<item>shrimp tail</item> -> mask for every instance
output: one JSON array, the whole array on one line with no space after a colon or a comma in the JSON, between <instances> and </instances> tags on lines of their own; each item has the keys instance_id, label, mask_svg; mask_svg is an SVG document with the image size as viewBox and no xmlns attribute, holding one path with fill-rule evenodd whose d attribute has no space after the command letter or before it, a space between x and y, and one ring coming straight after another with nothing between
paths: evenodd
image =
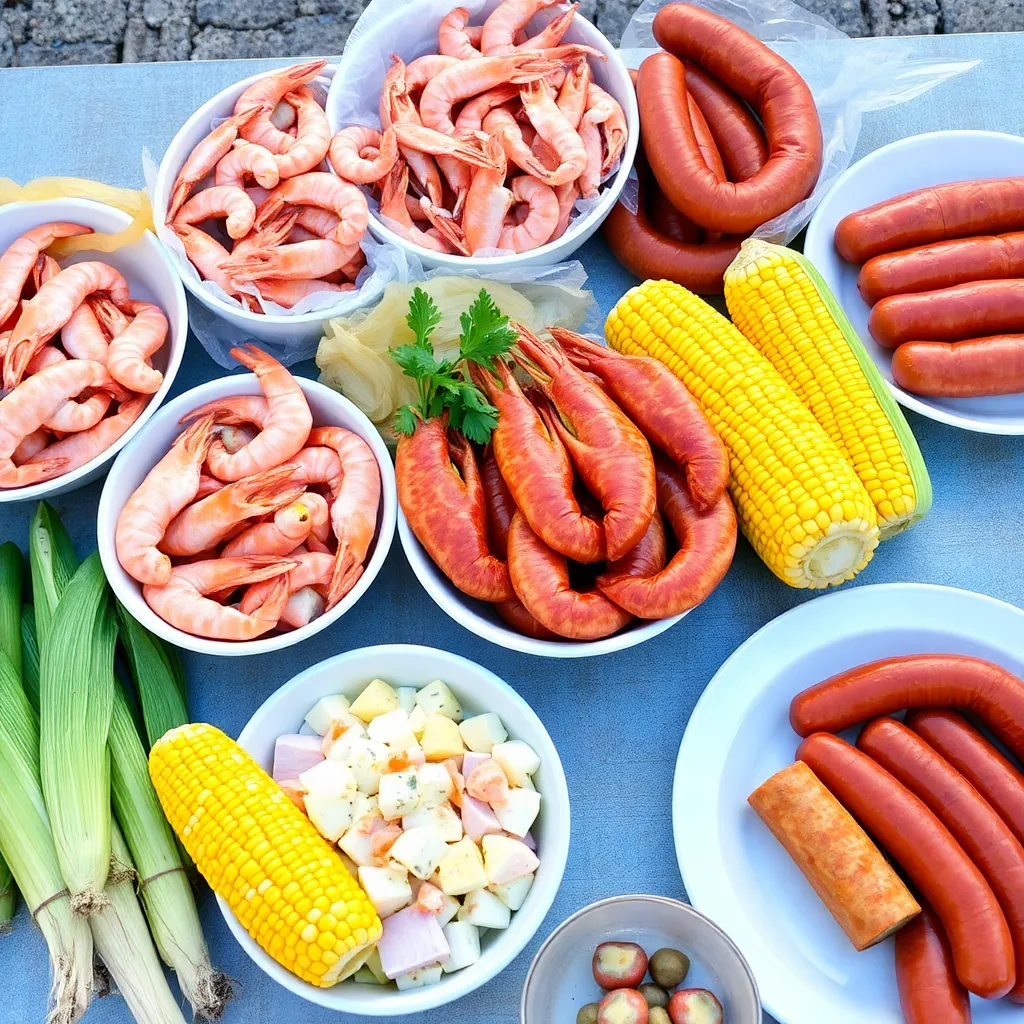
<instances>
[{"instance_id":1,"label":"shrimp tail","mask_svg":"<svg viewBox=\"0 0 1024 1024\"><path fill-rule=\"evenodd\" d=\"M443 214L431 204L425 202L421 204L430 223L453 249L465 256L472 255L466 243L464 231L456 220Z\"/></svg>"},{"instance_id":2,"label":"shrimp tail","mask_svg":"<svg viewBox=\"0 0 1024 1024\"><path fill-rule=\"evenodd\" d=\"M24 487L51 479L63 473L70 460L66 457L54 457L18 467L11 460L6 460L0 472L0 489Z\"/></svg>"},{"instance_id":3,"label":"shrimp tail","mask_svg":"<svg viewBox=\"0 0 1024 1024\"><path fill-rule=\"evenodd\" d=\"M243 283L260 279L266 277L272 278L278 276L280 257L275 247L268 246L249 250L244 253L234 256L223 264L224 270L230 273L232 280L237 283Z\"/></svg>"},{"instance_id":4,"label":"shrimp tail","mask_svg":"<svg viewBox=\"0 0 1024 1024\"><path fill-rule=\"evenodd\" d=\"M340 544L338 550L335 564L328 590L326 610L330 610L350 592L363 573L365 565L355 557L345 544Z\"/></svg>"}]
</instances>

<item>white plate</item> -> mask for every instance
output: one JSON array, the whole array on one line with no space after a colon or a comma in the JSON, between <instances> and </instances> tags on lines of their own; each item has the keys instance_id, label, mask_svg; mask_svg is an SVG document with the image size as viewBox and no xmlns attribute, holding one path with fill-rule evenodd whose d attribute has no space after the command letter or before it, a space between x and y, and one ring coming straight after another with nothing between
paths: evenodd
<instances>
[{"instance_id":1,"label":"white plate","mask_svg":"<svg viewBox=\"0 0 1024 1024\"><path fill-rule=\"evenodd\" d=\"M918 397L902 390L892 382L890 351L874 343L866 327L870 309L855 287L859 266L845 262L834 249L833 236L839 221L848 214L912 190L954 181L1019 175L1024 164L1024 138L999 132L959 130L922 134L892 143L869 154L844 172L816 210L808 226L804 250L833 291L900 404L929 418L965 429L994 434L1024 434L1024 394L965 399Z\"/></svg>"},{"instance_id":2,"label":"white plate","mask_svg":"<svg viewBox=\"0 0 1024 1024\"><path fill-rule=\"evenodd\" d=\"M862 587L815 599L770 622L739 647L714 676L691 716L678 754L673 795L673 819L676 853L690 902L727 932L752 966L764 1007L783 1024L903 1024L894 975L892 939L858 954L787 854L745 801L751 791L792 761L800 739L789 726L789 704L795 693L840 671L877 658L925 652L968 654L991 660L1024 675L1024 612L1011 605L966 591L919 584L892 584ZM1021 1021L1022 1009L1005 1001L991 1002L972 998L975 1024Z\"/></svg>"}]
</instances>

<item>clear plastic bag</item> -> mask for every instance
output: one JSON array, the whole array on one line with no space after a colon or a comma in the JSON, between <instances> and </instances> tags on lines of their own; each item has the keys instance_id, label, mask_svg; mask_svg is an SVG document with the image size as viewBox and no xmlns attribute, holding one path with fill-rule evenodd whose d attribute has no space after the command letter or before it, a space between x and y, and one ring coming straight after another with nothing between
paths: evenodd
<instances>
[{"instance_id":1,"label":"clear plastic bag","mask_svg":"<svg viewBox=\"0 0 1024 1024\"><path fill-rule=\"evenodd\" d=\"M789 0L688 0L694 4L730 20L768 44L784 43L780 51L804 78L813 93L821 121L824 144L824 164L817 184L810 197L756 229L754 236L778 243L790 242L808 222L815 208L850 162L857 143L863 112L894 106L916 98L942 82L973 69L979 61L944 62L913 57L910 47L894 50L889 40L883 47L870 40L854 41L823 19ZM643 0L622 35L621 54L628 67L638 68L643 59L658 48L651 29L655 14L673 0ZM631 193L635 213L635 192L627 187L620 201L627 201Z\"/></svg>"}]
</instances>

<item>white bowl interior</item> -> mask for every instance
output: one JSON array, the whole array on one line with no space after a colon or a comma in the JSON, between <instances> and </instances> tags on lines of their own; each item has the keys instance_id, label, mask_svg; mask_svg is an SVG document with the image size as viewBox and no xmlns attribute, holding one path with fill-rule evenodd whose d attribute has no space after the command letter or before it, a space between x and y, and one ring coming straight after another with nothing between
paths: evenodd
<instances>
[{"instance_id":1,"label":"white bowl interior","mask_svg":"<svg viewBox=\"0 0 1024 1024\"><path fill-rule=\"evenodd\" d=\"M639 117L634 88L617 50L595 26L577 13L562 42L586 44L608 55L608 61L591 60L594 81L619 101L626 115L629 136L620 167L604 185L599 203L586 216L577 216L562 237L526 253L486 258L476 258L432 252L404 239L389 228L371 211L370 228L379 239L413 253L427 266L461 270L470 268L482 271L508 267L551 264L565 259L596 232L620 196L635 158L639 134ZM407 63L420 56L438 52L437 34L438 22L449 6L430 2L397 5L395 10L349 42L328 97L327 114L334 133L348 123L341 115L342 104L348 107L354 94L368 113L377 109L383 79L393 52ZM471 0L463 5L472 12L471 23L478 24L498 6L501 0ZM566 9L561 5L541 10L527 26L531 36ZM413 13L418 5L424 13L420 17ZM368 119L368 123L379 126L379 118Z\"/></svg>"},{"instance_id":2,"label":"white bowl interior","mask_svg":"<svg viewBox=\"0 0 1024 1024\"><path fill-rule=\"evenodd\" d=\"M68 492L89 483L100 475L108 462L138 433L157 410L170 390L184 353L188 330L187 304L180 281L163 247L151 232L146 232L139 240L110 253L84 251L64 262L71 263L92 260L102 261L120 271L129 284L131 297L157 303L170 321L168 335L163 347L153 356L153 365L164 374L162 385L152 397L140 417L122 437L103 453L83 467L50 481L15 490L0 490L0 502L35 500ZM117 234L129 226L132 218L124 212L91 200L69 198L37 202L15 203L0 207L0 254L25 231L44 223L66 221L86 225L103 234Z\"/></svg>"},{"instance_id":3,"label":"white bowl interior","mask_svg":"<svg viewBox=\"0 0 1024 1024\"><path fill-rule=\"evenodd\" d=\"M872 339L867 326L870 310L855 285L860 267L843 260L835 249L832 238L839 221L848 214L912 190L955 181L1019 175L1024 159L1024 138L998 132L958 130L923 134L895 142L876 150L846 170L816 210L808 227L804 251L833 291L900 404L930 418L962 428L991 433L1024 434L1024 394L975 398L933 398L909 394L892 382L891 351L880 346Z\"/></svg>"},{"instance_id":4,"label":"white bowl interior","mask_svg":"<svg viewBox=\"0 0 1024 1024\"><path fill-rule=\"evenodd\" d=\"M690 906L661 896L619 896L590 905L571 917L550 935L536 956L525 985L521 1003L521 1024L544 1024L573 1021L580 1008L603 997L591 971L594 947L605 941L624 941L639 944L649 956L664 947L679 949L691 959L691 967L681 987L709 989L720 1001L727 1024L760 1024L761 1010L755 980L739 951L723 931Z\"/></svg>"},{"instance_id":5,"label":"white bowl interior","mask_svg":"<svg viewBox=\"0 0 1024 1024\"><path fill-rule=\"evenodd\" d=\"M458 590L439 568L414 535L400 507L398 513L398 532L403 549L416 577L432 599L453 619L472 633L500 646L523 653L559 658L589 657L627 649L664 632L685 616L688 612L665 619L649 621L636 620L620 633L594 641L561 641L539 640L522 635L506 625L490 604L469 597Z\"/></svg>"},{"instance_id":6,"label":"white bowl interior","mask_svg":"<svg viewBox=\"0 0 1024 1024\"><path fill-rule=\"evenodd\" d=\"M223 902L218 899L221 911L236 938L253 961L277 982L303 998L338 1011L365 1015L368 1019L421 1012L451 1002L483 985L507 966L533 937L551 906L562 879L568 853L570 830L569 798L563 769L552 741L537 715L511 687L487 670L462 657L432 648L408 645L387 645L360 649L328 659L303 672L272 694L257 710L240 734L239 742L266 770L271 771L276 737L299 729L308 710L323 696L341 692L352 699L371 679L379 677L396 685L421 686L438 678L447 682L468 715L487 712L498 714L511 737L529 743L539 754L542 764L534 780L542 798L540 815L532 831L537 843L540 862L534 883L521 910L513 914L508 930L488 930L482 937L483 957L469 968L444 976L438 985L405 991L346 982L329 989L316 988L288 972L255 943Z\"/></svg>"},{"instance_id":7,"label":"white bowl interior","mask_svg":"<svg viewBox=\"0 0 1024 1024\"><path fill-rule=\"evenodd\" d=\"M792 763L800 740L789 725L789 705L796 693L840 671L878 658L916 653L961 653L991 660L1018 674L1024 673L1024 613L1010 605L964 591L915 583L858 587L807 602L772 621L737 649L712 679L690 717L677 760L673 796L673 823L677 856L686 889L692 903L729 933L749 962L759 986L765 1009L784 1024L902 1024L890 940L858 953L787 854L746 802L749 794L773 774ZM1021 1009L1007 1002L972 999L975 1024L1019 1020ZM843 735L854 740L857 729Z\"/></svg>"},{"instance_id":8,"label":"white bowl interior","mask_svg":"<svg viewBox=\"0 0 1024 1024\"><path fill-rule=\"evenodd\" d=\"M228 656L244 656L279 650L305 640L338 620L369 588L383 564L393 539L397 504L393 464L387 449L373 425L351 402L325 386L306 378L297 377L313 414L314 426L341 426L356 433L371 446L380 468L382 485L377 532L363 574L350 592L332 609L303 628L244 642L221 641L194 636L175 628L153 612L142 596L142 586L119 565L114 545L115 524L123 507L155 464L164 456L181 430L179 419L206 402L232 395L262 395L256 375L244 374L221 378L199 386L175 398L154 417L147 430L123 452L112 467L101 496L97 516L98 544L105 573L116 595L132 615L149 630L177 646L205 654Z\"/></svg>"}]
</instances>

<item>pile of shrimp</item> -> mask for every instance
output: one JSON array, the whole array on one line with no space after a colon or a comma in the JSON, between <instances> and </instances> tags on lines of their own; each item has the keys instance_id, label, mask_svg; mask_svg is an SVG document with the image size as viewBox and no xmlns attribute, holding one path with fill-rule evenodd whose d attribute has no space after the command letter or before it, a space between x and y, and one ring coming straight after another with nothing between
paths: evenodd
<instances>
[{"instance_id":1,"label":"pile of shrimp","mask_svg":"<svg viewBox=\"0 0 1024 1024\"><path fill-rule=\"evenodd\" d=\"M535 14L561 0L504 0L480 26L469 26L470 13L463 7L454 8L439 24L438 51L406 64L396 56L385 77L380 102L381 130L356 126L344 129L331 140L330 159L337 174L346 180L376 187L383 222L405 239L434 251L466 256L530 251L561 236L572 219L577 199L597 196L601 183L616 167L627 142L626 119L620 104L592 80L589 58L606 59L601 52L582 45L560 45L579 7L574 2L531 38L525 28Z\"/></svg>"},{"instance_id":2,"label":"pile of shrimp","mask_svg":"<svg viewBox=\"0 0 1024 1024\"><path fill-rule=\"evenodd\" d=\"M185 428L121 510L115 529L115 549L122 568L142 585L144 600L169 624L189 634L221 640L249 641L272 630L299 629L337 604L359 580L376 533L381 490L380 470L371 448L357 435L338 426L314 426L308 403L295 378L273 358L252 345L231 350L233 357L256 374L263 395L227 397L206 403L181 419Z\"/></svg>"},{"instance_id":3,"label":"pile of shrimp","mask_svg":"<svg viewBox=\"0 0 1024 1024\"><path fill-rule=\"evenodd\" d=\"M3 375L0 396L0 488L20 488L62 476L91 462L127 432L164 381L162 373L150 365L151 357L163 346L170 325L158 305L131 299L128 282L116 269L100 261L80 262L63 268L44 251L60 239L90 234L93 229L74 223L58 222L38 225L19 237L0 256L0 366Z\"/></svg>"},{"instance_id":4,"label":"pile of shrimp","mask_svg":"<svg viewBox=\"0 0 1024 1024\"><path fill-rule=\"evenodd\" d=\"M259 79L239 96L231 116L208 134L192 151L174 182L167 209L167 223L181 241L187 256L202 278L216 284L251 312L263 313L263 299L289 309L312 293L351 291L366 261L360 245L368 224L368 202L361 188L330 173L325 160L332 141L325 112L311 83L327 63L321 60L291 67Z\"/></svg>"}]
</instances>

